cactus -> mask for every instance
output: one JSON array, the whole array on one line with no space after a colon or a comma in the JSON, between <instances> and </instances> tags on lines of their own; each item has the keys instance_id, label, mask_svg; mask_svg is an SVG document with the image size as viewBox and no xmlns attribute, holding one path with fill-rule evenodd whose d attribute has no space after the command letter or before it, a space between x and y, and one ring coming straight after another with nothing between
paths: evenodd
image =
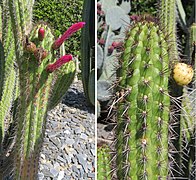
<instances>
[{"instance_id":1,"label":"cactus","mask_svg":"<svg viewBox=\"0 0 196 180\"><path fill-rule=\"evenodd\" d=\"M0 118L1 126L1 159L3 162L1 169L1 179L6 178L21 179L36 179L37 175L39 160L39 156L45 131L46 117L47 111L52 109L60 100L67 90L74 79L75 71L75 63L72 59L72 55L65 55L62 45L64 41L68 39L73 33L77 31L85 25L85 22L74 23L62 36L55 40L51 28L45 23L38 23L31 28L27 28L31 23L29 22L32 15L32 6L34 1L25 2L12 0L8 1L3 1L4 8L8 11L6 18L7 22L3 21L3 27L9 27L2 38L4 38L1 45L1 56L5 57L10 59L2 58L1 62L3 71L1 71L1 83L4 83L1 90L1 95L0 110L2 109ZM13 119L10 135L15 135L14 141L9 144L5 144L6 139L3 134L6 130L3 125L8 115ZM11 50L7 56L8 47L11 43ZM60 57L59 59L57 50L60 48ZM18 78L16 78L16 72L18 72ZM18 91L14 92L14 87ZM29 13L28 9L31 9L30 14ZM17 97L11 94L17 94ZM13 130L12 126L16 125ZM11 86L9 87L8 86L10 82ZM11 109L11 104L14 108ZM10 96L8 103L8 96ZM14 104L11 102L15 100ZM6 95L4 99L4 94Z\"/></svg>"},{"instance_id":2,"label":"cactus","mask_svg":"<svg viewBox=\"0 0 196 180\"><path fill-rule=\"evenodd\" d=\"M97 152L97 179L100 180L109 180L113 179L111 177L111 155L109 154L110 150L108 146L104 144L100 147L98 147Z\"/></svg>"},{"instance_id":3,"label":"cactus","mask_svg":"<svg viewBox=\"0 0 196 180\"><path fill-rule=\"evenodd\" d=\"M116 147L117 151L117 174L120 179L145 179L154 177L154 179L166 178L168 171L168 156L167 158L168 148L167 140L168 132L169 108L168 81L169 73L168 64L169 60L167 55L168 47L163 33L155 22L151 22L147 20L143 20L140 22L136 22L131 28L128 33L126 42L125 42L123 54L121 60L121 66L119 74L119 94L118 104L116 137L117 141Z\"/></svg>"},{"instance_id":4,"label":"cactus","mask_svg":"<svg viewBox=\"0 0 196 180\"><path fill-rule=\"evenodd\" d=\"M16 178L25 179L28 177L30 179L34 179L37 174L38 158L37 154L39 154L41 143L43 137L45 125L46 114L49 108L53 108L56 103L62 95L62 88L65 93L72 81L74 76L75 70L74 62L69 62L73 64L65 67L67 68L66 72L64 67L59 71L56 70L66 62L70 61L72 58L72 56L68 55L63 56L54 62L55 59L54 52L49 53L54 38L49 27L43 24L40 24L32 30L32 33L30 34L29 41L36 42L38 38L38 29L43 26L47 34L46 33L44 40L35 45L42 47L48 52L48 56L44 59L41 60L42 52L40 52L40 59L37 58L34 53L28 52L24 52L22 58L24 59L19 68L19 72L20 92L18 111L16 116L17 122L16 143L14 148L15 164L14 162L15 168ZM49 65L49 62L54 63ZM51 68L52 64L55 67ZM65 80L70 80L66 82Z\"/></svg>"},{"instance_id":5,"label":"cactus","mask_svg":"<svg viewBox=\"0 0 196 180\"><path fill-rule=\"evenodd\" d=\"M195 141L196 137L195 130L196 125L195 121L196 115L196 111L195 107L196 101L195 97L196 93L195 88L196 88L195 71L196 73L195 64L195 52L196 32L196 27L194 23L193 23L190 28L190 41L189 39L190 46L189 55L190 61L192 65L194 68L194 78L192 84L187 87L184 87L183 91L182 104L181 126L181 134L180 138L181 152L181 172L184 178L191 179L196 176L196 175L193 169L194 169L195 159L195 150L196 146Z\"/></svg>"},{"instance_id":6,"label":"cactus","mask_svg":"<svg viewBox=\"0 0 196 180\"><path fill-rule=\"evenodd\" d=\"M95 80L95 33L94 35L95 29L95 2L90 0L86 0L84 1L83 10L83 21L87 22L86 26L82 29L81 46L81 61L82 77L82 81L85 95L86 95L87 100L91 105L95 106L95 86L94 88Z\"/></svg>"},{"instance_id":7,"label":"cactus","mask_svg":"<svg viewBox=\"0 0 196 180\"><path fill-rule=\"evenodd\" d=\"M0 43L1 58L0 61L0 112L0 141L1 145L5 134L5 122L8 121L8 117L9 111L11 107L11 104L14 98L14 92L16 80L16 74L14 62L15 56L14 51L13 36L11 30L11 20L9 14L7 10L7 1L3 1L1 5L2 21L2 40ZM2 145L1 146L1 152L2 150Z\"/></svg>"},{"instance_id":8,"label":"cactus","mask_svg":"<svg viewBox=\"0 0 196 180\"><path fill-rule=\"evenodd\" d=\"M147 14L143 15L131 15L132 22L128 27L123 45L120 45L119 52L115 58L122 54L119 59L119 70L117 70L118 77L115 81L117 93L116 94L103 91L103 89L111 89L110 85L101 82L102 90L98 91L98 97L103 95L110 96L111 100L113 95L115 98L108 113L110 113L112 108L116 116L117 125L116 130L116 140L115 149L116 157L117 179L195 179L195 173L195 136L194 107L192 107L195 99L194 95L195 89L195 74L192 82L192 78L195 73L195 42L193 33L188 32L189 25L193 23L191 15L189 22L186 19L186 14L183 8L181 1L169 0L165 1L160 0L159 5L160 9L157 13L156 19ZM105 45L107 41L112 41L114 34L106 39L107 33L103 33L99 42L98 51L98 73L100 68L104 63L104 51L100 51ZM106 4L105 0L101 0L98 9L98 13L102 16L106 16L109 8L115 5L114 1L108 1L108 6L103 10L102 6ZM111 45L115 47L116 42L109 44L109 55L116 50ZM187 44L187 48L180 48L180 44L184 45ZM181 31L177 33L177 21ZM106 65L108 72L110 72L110 67ZM106 29L109 34L111 29ZM98 27L100 27L100 23L98 20ZM101 31L98 29L98 36ZM180 38L176 35L181 35ZM191 40L188 41L189 36ZM186 43L191 41L193 43Z\"/></svg>"}]
</instances>

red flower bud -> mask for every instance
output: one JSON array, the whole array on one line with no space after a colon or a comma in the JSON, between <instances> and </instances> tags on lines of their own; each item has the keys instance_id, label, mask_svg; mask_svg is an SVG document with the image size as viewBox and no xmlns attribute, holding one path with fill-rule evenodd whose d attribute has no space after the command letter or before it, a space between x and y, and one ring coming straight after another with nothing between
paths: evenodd
<instances>
[{"instance_id":1,"label":"red flower bud","mask_svg":"<svg viewBox=\"0 0 196 180\"><path fill-rule=\"evenodd\" d=\"M46 69L47 71L51 73L52 72L59 68L60 67L64 64L70 61L71 59L72 61L72 55L65 55L61 57L57 60L57 61L52 64L49 64Z\"/></svg>"},{"instance_id":2,"label":"red flower bud","mask_svg":"<svg viewBox=\"0 0 196 180\"><path fill-rule=\"evenodd\" d=\"M105 41L102 37L99 41L98 39L98 43L101 45L104 45L105 43Z\"/></svg>"},{"instance_id":3,"label":"red flower bud","mask_svg":"<svg viewBox=\"0 0 196 180\"><path fill-rule=\"evenodd\" d=\"M45 31L43 27L40 27L38 31L38 38L41 42L43 40L45 35Z\"/></svg>"},{"instance_id":4,"label":"red flower bud","mask_svg":"<svg viewBox=\"0 0 196 180\"><path fill-rule=\"evenodd\" d=\"M76 23L71 26L64 34L53 43L52 48L55 50L59 48L63 43L64 41L68 39L71 35L77 31L85 25L85 22L78 22L80 23Z\"/></svg>"},{"instance_id":5,"label":"red flower bud","mask_svg":"<svg viewBox=\"0 0 196 180\"><path fill-rule=\"evenodd\" d=\"M112 45L114 48L118 48L122 47L123 43L124 42L120 42L114 41L112 44Z\"/></svg>"}]
</instances>

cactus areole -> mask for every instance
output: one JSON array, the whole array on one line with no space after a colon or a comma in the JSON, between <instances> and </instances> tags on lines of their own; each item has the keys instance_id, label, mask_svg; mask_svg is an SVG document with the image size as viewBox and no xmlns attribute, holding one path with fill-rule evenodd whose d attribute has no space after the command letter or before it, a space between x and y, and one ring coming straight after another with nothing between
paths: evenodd
<instances>
[{"instance_id":1,"label":"cactus areole","mask_svg":"<svg viewBox=\"0 0 196 180\"><path fill-rule=\"evenodd\" d=\"M127 34L127 38L125 42L122 55L120 61L121 67L119 71L119 88L120 95L117 107L117 126L116 130L117 142L116 146L117 152L117 171L118 179L133 179L131 180L142 179L144 180L149 179L166 179L168 172L168 131L169 109L169 104L170 102L167 90L169 73L168 69L169 59L167 54L168 48L164 35L157 24L148 20L139 22L135 22Z\"/></svg>"}]
</instances>

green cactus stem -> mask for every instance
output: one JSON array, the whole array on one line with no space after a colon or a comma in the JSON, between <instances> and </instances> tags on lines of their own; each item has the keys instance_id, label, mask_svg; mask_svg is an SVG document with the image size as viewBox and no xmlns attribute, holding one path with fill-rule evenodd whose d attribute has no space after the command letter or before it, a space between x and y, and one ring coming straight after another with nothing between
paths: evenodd
<instances>
[{"instance_id":1,"label":"green cactus stem","mask_svg":"<svg viewBox=\"0 0 196 180\"><path fill-rule=\"evenodd\" d=\"M14 170L16 179L35 179L37 175L38 165L38 156L41 146L41 144L45 130L45 125L46 115L47 111L55 105L69 87L73 79L75 72L75 63L71 62L69 66L65 66L60 70L57 69L65 63L63 60L64 56L60 58L60 65L58 59L55 63L55 57L54 52L48 54L45 58L40 61L37 58L34 53L30 52L24 50L23 59L25 60L20 64L19 73L20 90L19 103L16 116L17 120L17 132L16 142L14 148L14 159L15 161L14 166ZM38 24L32 31L29 37L29 41L35 43L37 47L40 47L50 53L54 38L49 27L45 24ZM38 31L40 27L44 27L46 32L45 37L41 42L38 39ZM54 72L48 70L49 66L54 66ZM56 93L54 95L52 89ZM54 64L49 65L49 62ZM40 54L40 58L43 56ZM58 87L59 91L56 91ZM65 67L67 69L65 72Z\"/></svg>"},{"instance_id":2,"label":"green cactus stem","mask_svg":"<svg viewBox=\"0 0 196 180\"><path fill-rule=\"evenodd\" d=\"M176 63L174 62L179 62L178 48L177 44L177 40L176 19L177 7L176 0L161 0L161 8L160 13L161 25L164 30L164 31L168 36L169 34L169 43L168 41L170 48L169 47L170 58L170 65L172 66Z\"/></svg>"},{"instance_id":3,"label":"green cactus stem","mask_svg":"<svg viewBox=\"0 0 196 180\"><path fill-rule=\"evenodd\" d=\"M181 176L188 179L191 169L192 164L193 166L194 160L194 152L193 150L195 146L195 134L194 129L196 126L195 120L196 116L194 109L195 108L191 105L194 104L195 104L194 92L193 91L195 90L189 92L187 88L184 88L182 104L182 111L180 129L181 127L180 142L181 147L180 152L180 164Z\"/></svg>"},{"instance_id":4,"label":"green cactus stem","mask_svg":"<svg viewBox=\"0 0 196 180\"><path fill-rule=\"evenodd\" d=\"M192 84L187 87L184 88L183 91L182 107L181 124L180 123L181 133L180 139L181 147L181 171L184 178L190 178L190 175L191 169L194 165L195 157L194 153L196 144L195 143L196 136L195 132L196 122L195 123L196 115L196 107L194 106L196 103L196 84L195 73L194 76L194 80L193 78ZM190 45L190 56L189 54L191 64L194 68L194 74L196 71L195 60L196 53L195 55L196 34L196 24L193 23L191 27L190 28L190 41L189 39Z\"/></svg>"},{"instance_id":5,"label":"green cactus stem","mask_svg":"<svg viewBox=\"0 0 196 180\"><path fill-rule=\"evenodd\" d=\"M140 22L135 22L127 34L127 38L124 47L124 51L120 60L121 67L119 71L119 94L118 101L117 124L116 132L117 140L116 148L117 150L117 173L118 179L166 179L168 172L168 131L169 107L170 99L168 93L168 85L169 69L168 65L169 61L167 43L164 34L156 23L151 21L152 18L145 19Z\"/></svg>"},{"instance_id":6,"label":"green cactus stem","mask_svg":"<svg viewBox=\"0 0 196 180\"><path fill-rule=\"evenodd\" d=\"M79 22L72 25L61 37L54 41L54 37L51 28L45 23L40 23L31 28L32 8L35 0L16 0L4 0L1 5L2 15L2 41L0 44L1 55L0 66L0 122L0 148L4 150L0 155L3 164L0 167L0 178L5 178L10 172L12 177L7 177L9 178L25 180L28 179L36 179L38 170L39 153L42 145L45 129L47 111L55 106L66 92L73 80L75 75L75 63L72 59L72 55L65 55L65 53L60 50L60 58L58 52L56 50L61 47L63 42L69 38L72 34L84 26L86 22ZM15 137L13 141L7 143L13 145L13 147L9 146L9 152L2 147L5 129L4 126L4 122L9 118L13 121L8 128L6 132L9 136L9 133ZM17 126L13 129L9 128L15 125Z\"/></svg>"},{"instance_id":7,"label":"green cactus stem","mask_svg":"<svg viewBox=\"0 0 196 180\"><path fill-rule=\"evenodd\" d=\"M109 148L107 145L103 145L100 147L98 147L97 154L97 179L100 180L109 180L113 179L111 177L111 155L109 153L110 149Z\"/></svg>"},{"instance_id":8,"label":"green cactus stem","mask_svg":"<svg viewBox=\"0 0 196 180\"><path fill-rule=\"evenodd\" d=\"M22 34L20 30L22 26L16 18L17 16L17 8L13 1L9 1L9 6L13 29L15 44L15 50L19 71L19 82L20 92L16 116L17 125L16 136L16 142L13 149L14 157L14 179L35 179L37 175L38 167L39 154L45 130L46 117L47 111L55 106L61 98L70 85L75 75L75 62L70 62L61 68L62 65L72 59L72 55L65 55L56 60L55 50L61 46L64 41L68 38L76 31L83 27L85 23L84 22L80 22L73 25L58 39L54 41L54 37L50 28L46 24L42 23L37 25L32 29L30 34L22 37L22 39L17 37ZM45 33L44 38L40 42L39 35L39 29L44 27ZM27 45L32 43L36 45L35 51L34 48L29 51L26 49Z\"/></svg>"},{"instance_id":9,"label":"green cactus stem","mask_svg":"<svg viewBox=\"0 0 196 180\"><path fill-rule=\"evenodd\" d=\"M2 6L2 35L2 40L0 43L0 54L1 52L0 58L1 56L0 63L0 148L2 152L2 148L3 139L5 135L5 131L7 127L5 127L5 121L8 125L10 123L9 121L8 114L9 116L9 111L11 108L11 103L13 102L14 96L14 90L17 89L15 85L16 74L14 65L15 59L15 55L13 38L11 26L11 20L9 15L9 11L7 9L8 5L6 1L3 1Z\"/></svg>"},{"instance_id":10,"label":"green cactus stem","mask_svg":"<svg viewBox=\"0 0 196 180\"><path fill-rule=\"evenodd\" d=\"M169 178L178 177L180 176L180 171L181 171L179 167L180 161L180 153L179 155L180 147L179 139L180 137L180 127L181 101L176 99L182 96L183 91L183 87L179 85L171 78L170 77L169 86L169 92L172 98L170 104L171 104L170 115L170 120L169 125L170 129L169 140L169 149L170 149L169 153L170 169ZM160 13L161 25L163 30L165 34L168 34L168 40L167 42L169 46L168 53L169 51L169 64L170 68L172 68L180 61L177 35L177 26L176 28L177 20L177 4L176 0L161 0L161 9Z\"/></svg>"}]
</instances>

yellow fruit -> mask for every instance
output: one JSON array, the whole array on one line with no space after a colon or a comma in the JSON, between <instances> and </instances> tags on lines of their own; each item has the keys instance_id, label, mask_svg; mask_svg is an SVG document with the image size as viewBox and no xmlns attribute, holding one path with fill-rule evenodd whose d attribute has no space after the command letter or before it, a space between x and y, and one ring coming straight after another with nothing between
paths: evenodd
<instances>
[{"instance_id":1,"label":"yellow fruit","mask_svg":"<svg viewBox=\"0 0 196 180\"><path fill-rule=\"evenodd\" d=\"M193 76L194 72L193 74L193 68L191 66L184 63L178 63L174 66L173 73L173 77L177 84L182 86L184 85L188 85L192 80Z\"/></svg>"}]
</instances>

